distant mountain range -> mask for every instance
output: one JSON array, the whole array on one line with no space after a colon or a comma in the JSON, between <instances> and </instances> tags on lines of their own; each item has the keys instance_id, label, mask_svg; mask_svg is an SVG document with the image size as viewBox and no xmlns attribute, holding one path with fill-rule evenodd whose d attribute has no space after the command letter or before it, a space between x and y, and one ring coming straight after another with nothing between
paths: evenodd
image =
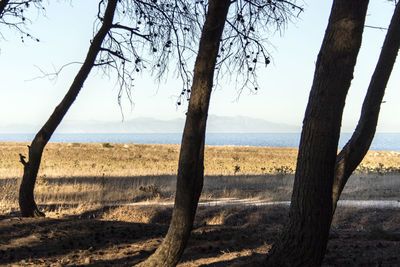
<instances>
[{"instance_id":1,"label":"distant mountain range","mask_svg":"<svg viewBox=\"0 0 400 267\"><path fill-rule=\"evenodd\" d=\"M183 131L185 120L181 118L169 120L163 120L151 118L146 118L142 117L126 121L113 122L93 121L63 121L57 130L58 133L179 133ZM265 120L241 116L234 117L210 115L207 124L207 132L212 133L259 133L300 132L300 126L291 125L287 124L270 122ZM34 133L38 131L39 126L33 125L5 125L0 127L0 133Z\"/></svg>"}]
</instances>

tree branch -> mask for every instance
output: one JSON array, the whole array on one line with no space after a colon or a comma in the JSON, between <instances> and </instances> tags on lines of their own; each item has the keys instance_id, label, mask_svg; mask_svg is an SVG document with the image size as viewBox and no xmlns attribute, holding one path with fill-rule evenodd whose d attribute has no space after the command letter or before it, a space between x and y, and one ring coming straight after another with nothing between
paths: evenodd
<instances>
[{"instance_id":1,"label":"tree branch","mask_svg":"<svg viewBox=\"0 0 400 267\"><path fill-rule=\"evenodd\" d=\"M121 60L131 62L123 56L118 51L114 51L110 49L106 48L102 48L104 47L100 48L100 51L104 51L109 53L110 54L115 56L121 59Z\"/></svg>"},{"instance_id":2,"label":"tree branch","mask_svg":"<svg viewBox=\"0 0 400 267\"><path fill-rule=\"evenodd\" d=\"M19 154L20 158L20 162L24 165L25 168L28 164L29 163L25 161L26 156L25 156L21 154Z\"/></svg>"},{"instance_id":3,"label":"tree branch","mask_svg":"<svg viewBox=\"0 0 400 267\"><path fill-rule=\"evenodd\" d=\"M118 24L113 24L112 27L113 28L126 30L135 35L142 38L147 39L145 40L150 41L149 36L147 35L145 35L138 33L136 28L134 28L123 25L116 23Z\"/></svg>"},{"instance_id":4,"label":"tree branch","mask_svg":"<svg viewBox=\"0 0 400 267\"><path fill-rule=\"evenodd\" d=\"M387 31L389 29L387 28L375 26L365 25L366 28L370 28L375 29L383 30Z\"/></svg>"}]
</instances>

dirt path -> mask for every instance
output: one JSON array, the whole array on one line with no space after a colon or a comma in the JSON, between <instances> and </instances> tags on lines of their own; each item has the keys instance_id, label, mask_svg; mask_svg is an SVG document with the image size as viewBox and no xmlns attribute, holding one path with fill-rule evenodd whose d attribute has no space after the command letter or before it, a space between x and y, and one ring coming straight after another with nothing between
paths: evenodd
<instances>
[{"instance_id":1,"label":"dirt path","mask_svg":"<svg viewBox=\"0 0 400 267\"><path fill-rule=\"evenodd\" d=\"M258 200L250 199L228 198L217 198L219 199L206 200L202 200L199 202L199 206L210 207L216 207L239 206L257 206L261 207L268 206L289 206L291 201L274 201ZM400 208L400 200L342 200L338 202L338 207L369 208ZM129 203L124 205L133 206L165 206L172 207L175 203L171 201L143 201L141 202Z\"/></svg>"}]
</instances>

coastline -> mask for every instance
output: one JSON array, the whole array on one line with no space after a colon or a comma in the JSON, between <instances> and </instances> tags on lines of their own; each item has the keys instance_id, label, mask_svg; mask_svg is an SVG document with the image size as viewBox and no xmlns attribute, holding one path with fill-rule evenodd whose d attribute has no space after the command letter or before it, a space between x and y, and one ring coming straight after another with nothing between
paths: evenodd
<instances>
[{"instance_id":1,"label":"coastline","mask_svg":"<svg viewBox=\"0 0 400 267\"><path fill-rule=\"evenodd\" d=\"M55 133L50 140L50 143L124 143L147 144L180 144L182 133ZM300 133L290 132L285 132L281 133L206 133L206 145L219 146L224 146L228 145L239 146L270 147L298 147L300 138ZM400 133L377 133L371 145L370 150L381 151L400 151ZM35 134L17 133L0 133L0 141L23 142L31 142ZM342 133L339 142L339 149L342 148L351 136L351 133Z\"/></svg>"}]
</instances>

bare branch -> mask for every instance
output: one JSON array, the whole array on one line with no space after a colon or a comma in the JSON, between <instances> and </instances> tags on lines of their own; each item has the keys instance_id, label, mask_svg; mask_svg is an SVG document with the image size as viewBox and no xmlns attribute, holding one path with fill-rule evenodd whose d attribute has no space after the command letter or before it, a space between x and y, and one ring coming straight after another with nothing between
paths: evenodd
<instances>
[{"instance_id":1,"label":"bare branch","mask_svg":"<svg viewBox=\"0 0 400 267\"><path fill-rule=\"evenodd\" d=\"M44 71L39 67L35 65L35 67L43 74L40 76L38 76L31 79L25 80L26 81L33 81L39 79L48 78L49 80L53 80L57 78L59 75L66 67L77 64L81 65L84 63L80 62L71 62L66 64L65 64L58 69L51 73L48 73Z\"/></svg>"},{"instance_id":2,"label":"bare branch","mask_svg":"<svg viewBox=\"0 0 400 267\"><path fill-rule=\"evenodd\" d=\"M102 46L102 51L99 55L96 65L101 67L105 75L110 75L110 71L117 72L117 83L120 88L118 95L118 102L125 92L130 100L130 93L135 75L144 71L149 71L158 82L168 76L171 69L182 82L182 89L177 98L177 105L190 100L190 89L193 76L192 70L200 39L200 35L208 8L208 1L167 0L163 1L143 0L125 0L119 2L116 19ZM217 86L220 78L233 76L235 79L239 95L244 88L249 88L253 93L259 89L257 82L257 70L260 62L269 65L271 56L268 51L271 45L268 40L269 36L277 32L281 33L288 22L297 17L304 9L294 1L268 0L237 0L231 2L231 7L221 42L216 68L215 79ZM101 1L99 7L98 20L102 21L101 10L105 4Z\"/></svg>"},{"instance_id":3,"label":"bare branch","mask_svg":"<svg viewBox=\"0 0 400 267\"><path fill-rule=\"evenodd\" d=\"M28 165L28 162L25 161L26 156L25 156L21 154L19 154L20 158L20 162L24 165L24 167Z\"/></svg>"},{"instance_id":4,"label":"bare branch","mask_svg":"<svg viewBox=\"0 0 400 267\"><path fill-rule=\"evenodd\" d=\"M113 55L119 58L124 61L128 61L129 62L129 60L128 60L124 57L123 57L119 51L112 51L111 49L105 48L101 48L100 51L105 51L112 55Z\"/></svg>"},{"instance_id":5,"label":"bare branch","mask_svg":"<svg viewBox=\"0 0 400 267\"><path fill-rule=\"evenodd\" d=\"M389 29L387 28L375 26L365 25L363 26L367 28L378 29L383 31L387 31Z\"/></svg>"},{"instance_id":6,"label":"bare branch","mask_svg":"<svg viewBox=\"0 0 400 267\"><path fill-rule=\"evenodd\" d=\"M0 3L0 26L4 26L19 33L23 43L26 38L39 42L40 40L36 37L29 33L27 28L27 24L31 23L30 19L25 15L27 9L32 6L37 9L39 13L44 13L45 9L42 4L42 0L38 0L14 1L11 2L6 0L2 0ZM3 32L1 35L4 38Z\"/></svg>"},{"instance_id":7,"label":"bare branch","mask_svg":"<svg viewBox=\"0 0 400 267\"><path fill-rule=\"evenodd\" d=\"M149 36L144 35L139 33L138 31L137 33L137 29L136 29L126 26L118 24L115 24L111 27L117 29L121 29L126 30L133 34L138 36L139 37L143 38L149 41L150 41Z\"/></svg>"}]
</instances>

